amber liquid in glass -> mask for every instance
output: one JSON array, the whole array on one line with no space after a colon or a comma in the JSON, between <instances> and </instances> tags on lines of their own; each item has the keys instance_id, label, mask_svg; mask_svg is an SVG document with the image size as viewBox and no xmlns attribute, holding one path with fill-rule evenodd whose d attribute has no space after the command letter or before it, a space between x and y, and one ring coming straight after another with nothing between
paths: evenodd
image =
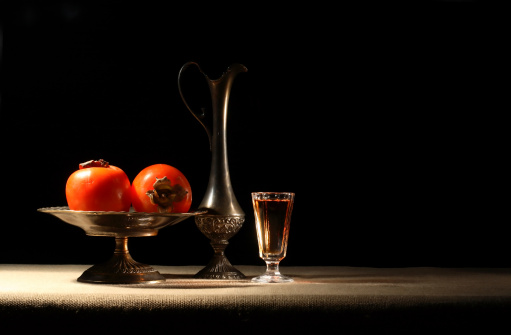
<instances>
[{"instance_id":1,"label":"amber liquid in glass","mask_svg":"<svg viewBox=\"0 0 511 335\"><path fill-rule=\"evenodd\" d=\"M255 209L256 225L259 247L259 254L261 258L267 261L280 261L286 256L291 214L293 204L290 199L276 199L270 200L264 199L254 200Z\"/></svg>"}]
</instances>

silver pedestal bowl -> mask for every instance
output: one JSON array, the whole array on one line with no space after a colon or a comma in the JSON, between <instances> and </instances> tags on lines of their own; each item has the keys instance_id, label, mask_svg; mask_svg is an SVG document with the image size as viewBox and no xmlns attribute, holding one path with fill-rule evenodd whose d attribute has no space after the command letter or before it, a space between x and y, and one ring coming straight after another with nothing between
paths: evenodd
<instances>
[{"instance_id":1,"label":"silver pedestal bowl","mask_svg":"<svg viewBox=\"0 0 511 335\"><path fill-rule=\"evenodd\" d=\"M67 207L49 207L37 209L39 212L51 214L65 222L83 229L88 236L101 236L114 237L116 245L113 255L108 261L95 265L88 269L77 279L81 282L111 284L157 283L165 281L164 277L151 266L139 263L132 258L128 249L128 237L134 237L153 236L157 235L159 229L176 224L190 217L205 213L201 211L182 213L158 213L124 212L78 211L71 210Z\"/></svg>"}]
</instances>

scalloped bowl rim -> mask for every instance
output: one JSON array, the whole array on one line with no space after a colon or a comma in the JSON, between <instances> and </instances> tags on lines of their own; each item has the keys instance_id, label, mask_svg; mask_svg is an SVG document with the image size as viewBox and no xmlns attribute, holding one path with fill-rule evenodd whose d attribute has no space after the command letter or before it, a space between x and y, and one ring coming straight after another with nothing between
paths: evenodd
<instances>
[{"instance_id":1,"label":"scalloped bowl rim","mask_svg":"<svg viewBox=\"0 0 511 335\"><path fill-rule=\"evenodd\" d=\"M126 215L133 216L165 216L163 217L171 216L191 216L203 214L207 214L207 210L198 210L189 212L179 213L170 213L148 212L124 211L88 211L70 210L68 206L59 206L57 207L45 207L37 209L37 211L45 213L78 213L92 215Z\"/></svg>"}]
</instances>

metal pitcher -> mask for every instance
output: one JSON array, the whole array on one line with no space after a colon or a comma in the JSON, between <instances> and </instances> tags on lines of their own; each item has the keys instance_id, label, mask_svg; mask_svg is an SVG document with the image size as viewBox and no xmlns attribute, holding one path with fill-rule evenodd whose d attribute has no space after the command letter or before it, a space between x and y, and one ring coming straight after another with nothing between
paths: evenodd
<instances>
[{"instance_id":1,"label":"metal pitcher","mask_svg":"<svg viewBox=\"0 0 511 335\"><path fill-rule=\"evenodd\" d=\"M240 271L233 267L223 252L228 244L228 240L238 232L245 220L245 214L235 196L231 183L228 164L227 145L227 125L228 105L231 88L234 79L239 73L248 71L246 67L240 64L233 64L223 73L219 79L213 80L208 77L195 62L188 62L180 69L178 77L178 87L181 98L188 109L203 126L209 137L212 156L209 182L203 199L199 206L200 211L206 209L207 213L195 217L196 225L203 234L210 239L214 252L214 256L205 268L198 272L195 276L196 278L219 279L240 279L245 277ZM204 76L210 89L212 104L212 117L209 123L206 120L204 112L198 114L192 110L184 98L181 86L181 79L184 71L191 65L195 65Z\"/></svg>"}]
</instances>

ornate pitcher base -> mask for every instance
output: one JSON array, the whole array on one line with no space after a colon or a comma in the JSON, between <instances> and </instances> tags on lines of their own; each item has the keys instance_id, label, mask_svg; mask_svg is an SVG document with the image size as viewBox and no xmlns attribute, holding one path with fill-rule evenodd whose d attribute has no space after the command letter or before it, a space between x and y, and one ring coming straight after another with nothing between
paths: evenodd
<instances>
[{"instance_id":1,"label":"ornate pitcher base","mask_svg":"<svg viewBox=\"0 0 511 335\"><path fill-rule=\"evenodd\" d=\"M238 232L245 220L245 215L215 215L207 214L194 217L197 226L202 233L211 240L211 245L214 250L214 255L206 267L196 274L194 278L211 279L242 279L246 276L234 267L225 256L224 251L228 244L228 239Z\"/></svg>"},{"instance_id":2,"label":"ornate pitcher base","mask_svg":"<svg viewBox=\"0 0 511 335\"><path fill-rule=\"evenodd\" d=\"M194 278L207 279L244 279L245 275L235 268L224 255L215 255L205 268L204 268L195 275Z\"/></svg>"}]
</instances>

